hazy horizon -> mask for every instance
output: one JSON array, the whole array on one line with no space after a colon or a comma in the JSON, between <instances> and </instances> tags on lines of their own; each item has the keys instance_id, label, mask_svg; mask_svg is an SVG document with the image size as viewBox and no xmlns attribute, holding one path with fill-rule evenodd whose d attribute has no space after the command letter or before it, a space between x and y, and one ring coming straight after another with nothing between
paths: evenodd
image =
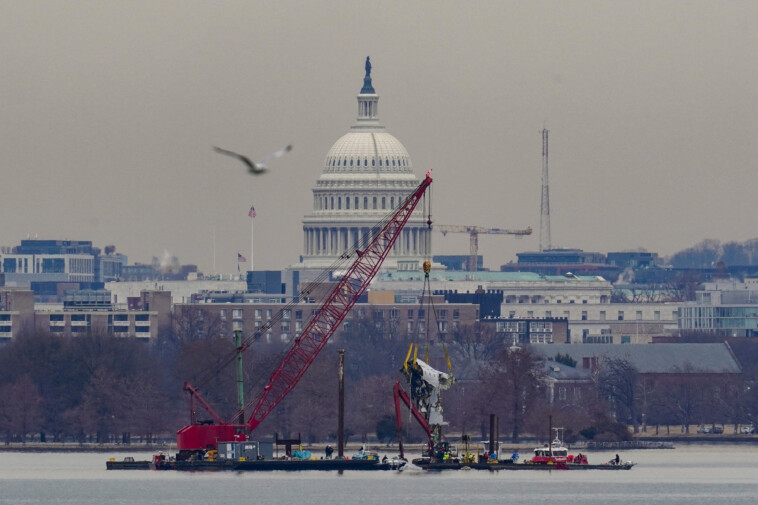
<instances>
[{"instance_id":1,"label":"hazy horizon","mask_svg":"<svg viewBox=\"0 0 758 505\"><path fill-rule=\"evenodd\" d=\"M409 151L417 177L433 168L433 218L435 223L535 229L531 237L479 236L480 253L490 269L515 259L515 253L539 249L542 127L550 129L550 194L552 246L603 252L643 248L667 256L707 239L741 242L758 236L750 222L758 210L754 190L758 101L754 87L758 73L758 2L591 1L475 2L434 1L306 2L90 1L53 2L4 0L0 19L2 112L0 139L2 246L14 246L28 236L50 239L92 240L99 248L112 244L132 262L147 262L168 253L206 273L237 271L237 254L250 255L250 205L255 204L255 269L279 269L296 262L303 251L302 218L312 210L312 188L321 173L327 151L355 120L365 58L371 56L380 121ZM272 163L271 173L251 178L235 160L212 152L213 144L257 158L291 143L294 151ZM468 254L468 235L434 234L434 254Z\"/></svg>"}]
</instances>

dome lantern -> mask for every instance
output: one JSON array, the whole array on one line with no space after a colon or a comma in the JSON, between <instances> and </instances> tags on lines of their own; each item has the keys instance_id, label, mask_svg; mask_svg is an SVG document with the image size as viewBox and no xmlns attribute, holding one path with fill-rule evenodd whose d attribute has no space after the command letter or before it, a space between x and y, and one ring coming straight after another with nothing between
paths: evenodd
<instances>
[{"instance_id":1,"label":"dome lantern","mask_svg":"<svg viewBox=\"0 0 758 505\"><path fill-rule=\"evenodd\" d=\"M359 95L357 96L358 104L358 118L359 123L367 121L378 122L378 96L373 88L371 76L371 67L370 58L367 56L365 64L365 69L366 73L364 79L364 83Z\"/></svg>"}]
</instances>

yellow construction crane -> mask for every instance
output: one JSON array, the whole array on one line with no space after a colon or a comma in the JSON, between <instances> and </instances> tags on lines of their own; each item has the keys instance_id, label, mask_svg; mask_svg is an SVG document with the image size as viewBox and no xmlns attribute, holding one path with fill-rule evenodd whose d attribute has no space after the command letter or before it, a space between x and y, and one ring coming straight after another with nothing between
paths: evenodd
<instances>
[{"instance_id":1,"label":"yellow construction crane","mask_svg":"<svg viewBox=\"0 0 758 505\"><path fill-rule=\"evenodd\" d=\"M478 243L478 236L480 233L485 234L503 234L514 235L518 238L532 234L532 228L528 227L522 230L513 230L475 226L461 225L438 225L436 224L432 226L434 230L440 232L444 235L448 233L468 233L470 237L470 249L468 265L468 270L473 272L477 271Z\"/></svg>"}]
</instances>

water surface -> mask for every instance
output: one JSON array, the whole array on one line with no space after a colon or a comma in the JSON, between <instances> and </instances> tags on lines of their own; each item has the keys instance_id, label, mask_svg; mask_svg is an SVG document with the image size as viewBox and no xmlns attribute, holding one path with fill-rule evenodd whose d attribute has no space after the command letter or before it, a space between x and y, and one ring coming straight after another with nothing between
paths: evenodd
<instances>
[{"instance_id":1,"label":"water surface","mask_svg":"<svg viewBox=\"0 0 758 505\"><path fill-rule=\"evenodd\" d=\"M638 465L629 471L503 471L495 473L476 471L449 471L430 473L420 471L390 472L296 472L195 473L143 471L106 471L104 465L110 455L99 453L26 453L0 452L0 505L134 505L159 504L204 505L324 503L374 505L510 504L568 504L574 502L583 505L641 504L684 505L758 504L758 467L755 447L735 445L680 446L673 450L640 450L621 453L621 459L637 461ZM607 461L614 453L589 453L590 463ZM150 459L150 453L134 453L135 459Z\"/></svg>"}]
</instances>

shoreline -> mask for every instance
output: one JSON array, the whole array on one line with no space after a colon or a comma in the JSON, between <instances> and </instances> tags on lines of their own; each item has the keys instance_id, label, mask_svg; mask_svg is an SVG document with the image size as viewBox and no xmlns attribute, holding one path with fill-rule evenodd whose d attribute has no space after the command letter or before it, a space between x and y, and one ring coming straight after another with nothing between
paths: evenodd
<instances>
[{"instance_id":1,"label":"shoreline","mask_svg":"<svg viewBox=\"0 0 758 505\"><path fill-rule=\"evenodd\" d=\"M114 443L108 444L68 442L14 442L10 443L0 443L0 452L93 452L98 453L161 452L172 453L177 451L176 443L156 443L148 444L142 443L130 444ZM667 434L655 434L640 433L628 442L632 444L637 442L669 444L737 444L754 445L758 444L758 434ZM501 441L502 451L519 452L532 450L538 442L529 440L519 443ZM392 453L397 451L397 444L387 445L379 443L366 443L366 449L382 453ZM316 453L323 452L326 443L303 445L303 449ZM577 443L568 443L565 445L571 449L586 450L588 440ZM349 443L345 448L346 454L357 452L362 443ZM425 444L406 444L406 452L422 451ZM483 447L481 443L470 443L470 448ZM592 451L602 451L611 449L595 447ZM462 445L452 438L452 442L462 448ZM653 447L645 449L656 449Z\"/></svg>"}]
</instances>

